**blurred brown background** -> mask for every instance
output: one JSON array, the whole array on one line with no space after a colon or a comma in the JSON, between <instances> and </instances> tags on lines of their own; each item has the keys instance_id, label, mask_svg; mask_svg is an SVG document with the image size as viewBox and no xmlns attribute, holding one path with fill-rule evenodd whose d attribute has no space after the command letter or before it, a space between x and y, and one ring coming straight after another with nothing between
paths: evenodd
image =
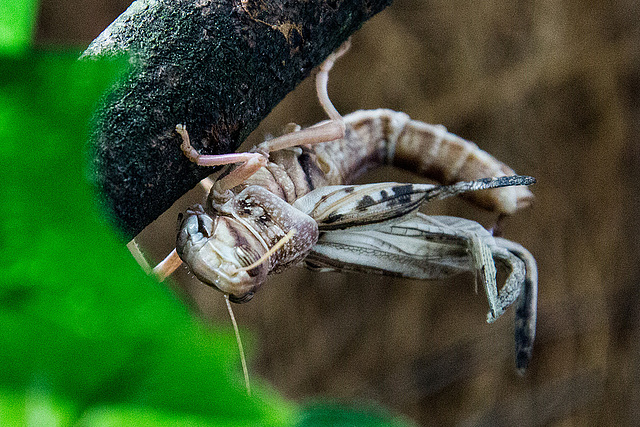
<instances>
[{"instance_id":1,"label":"blurred brown background","mask_svg":"<svg viewBox=\"0 0 640 427\"><path fill-rule=\"evenodd\" d=\"M537 177L535 206L506 221L505 237L525 245L538 260L540 281L538 332L532 365L523 379L514 372L512 310L494 325L485 324L486 298L475 294L472 275L436 282L407 281L368 276L311 273L299 268L271 278L250 304L234 307L241 326L253 332L250 374L263 377L287 397L297 400L318 396L377 401L423 425L640 425L640 295L638 259L640 171L640 2L629 0L610 2L559 0L466 2L457 0L398 0L363 27L353 39L352 49L331 72L329 93L340 112L385 107L406 112L413 118L446 125L451 131L473 141L521 173ZM127 0L43 0L37 35L40 44L61 43L84 47L129 4ZM253 135L249 145L258 142L266 132L277 133L288 121L309 125L324 118L309 80L286 98ZM176 277L177 291L205 318L229 324L221 295L180 272ZM158 260L172 248L176 213L172 211L145 237ZM456 200L428 207L427 212L468 217L489 226L496 218ZM387 170L371 179L416 180L414 176Z\"/></svg>"}]
</instances>

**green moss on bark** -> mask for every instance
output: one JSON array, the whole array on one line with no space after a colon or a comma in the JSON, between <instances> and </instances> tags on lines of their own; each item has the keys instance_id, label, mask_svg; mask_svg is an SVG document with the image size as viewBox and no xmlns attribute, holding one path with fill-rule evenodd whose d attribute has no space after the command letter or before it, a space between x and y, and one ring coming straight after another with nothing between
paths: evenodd
<instances>
[{"instance_id":1,"label":"green moss on bark","mask_svg":"<svg viewBox=\"0 0 640 427\"><path fill-rule=\"evenodd\" d=\"M320 63L368 19L388 5L392 0L329 1L325 0L214 1L210 0L138 0L90 45L82 58L122 54L131 55L131 71L111 90L98 114L91 146L92 178L104 206L127 237L133 237L212 170L208 168L197 167L183 156L179 148L179 136L173 131L178 122L186 125L194 146L204 154L232 153L262 119Z\"/></svg>"}]
</instances>

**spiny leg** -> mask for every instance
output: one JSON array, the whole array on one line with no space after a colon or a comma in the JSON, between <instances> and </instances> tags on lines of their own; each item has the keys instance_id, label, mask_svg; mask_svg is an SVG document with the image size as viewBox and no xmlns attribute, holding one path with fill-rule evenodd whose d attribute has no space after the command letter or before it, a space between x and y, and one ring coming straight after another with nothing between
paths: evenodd
<instances>
[{"instance_id":1,"label":"spiny leg","mask_svg":"<svg viewBox=\"0 0 640 427\"><path fill-rule=\"evenodd\" d=\"M469 255L461 257L459 249L469 245L467 235L476 233L480 241L476 247L489 246L481 240L491 237L481 225L469 220L453 217L435 217L417 213L415 217L399 222L386 222L372 225L367 228L351 229L323 232L314 248L305 260L307 267L315 270L352 271L383 274L420 279L432 279L443 278L469 269ZM531 358L536 326L537 291L537 269L534 257L519 244L497 237L488 249L495 259L487 260L488 265L498 261L512 269L498 296L496 316L487 320L492 321L517 299L515 318L515 341L516 367L519 373L523 374Z\"/></svg>"},{"instance_id":2,"label":"spiny leg","mask_svg":"<svg viewBox=\"0 0 640 427\"><path fill-rule=\"evenodd\" d=\"M345 54L349 50L351 43L349 39L341 45L340 48L328 56L321 66L316 78L316 89L318 98L321 105L331 120L337 121L343 123L342 117L333 105L329 98L327 89L328 83L328 75L336 60ZM343 125L343 131L344 129L344 123Z\"/></svg>"},{"instance_id":3,"label":"spiny leg","mask_svg":"<svg viewBox=\"0 0 640 427\"><path fill-rule=\"evenodd\" d=\"M337 51L333 53L323 62L316 78L316 86L319 102L331 120L306 129L286 134L264 142L251 152L222 154L218 155L202 155L191 145L189 136L185 126L181 124L176 125L176 130L182 139L181 149L187 158L200 166L221 166L237 163L241 164L228 174L214 183L213 190L221 194L241 184L267 164L268 155L271 151L275 151L299 145L310 144L332 141L344 137L345 129L344 121L329 99L327 90L328 74L337 59L343 55L350 48L350 41L346 41ZM137 244L132 240L128 246L131 252L142 267L149 274L153 273L161 282L183 263L174 249L162 262L152 269L144 257Z\"/></svg>"},{"instance_id":4,"label":"spiny leg","mask_svg":"<svg viewBox=\"0 0 640 427\"><path fill-rule=\"evenodd\" d=\"M341 138L344 134L344 130L337 128L334 122L329 122L322 125L309 128L299 131L286 134L261 143L250 152L234 153L215 155L202 155L192 147L188 133L184 125L177 125L176 130L182 138L181 148L186 157L200 166L208 166L213 167L239 163L241 164L228 174L215 182L213 188L220 194L243 183L260 169L267 165L268 157L270 152L300 145L321 143Z\"/></svg>"},{"instance_id":5,"label":"spiny leg","mask_svg":"<svg viewBox=\"0 0 640 427\"><path fill-rule=\"evenodd\" d=\"M345 128L344 121L329 99L327 90L328 74L336 60L348 50L350 44L348 40L335 52L330 55L320 67L316 82L316 86L320 103L331 120L306 129L286 134L262 143L252 152L223 154L217 155L202 155L191 145L189 136L185 126L181 124L176 125L176 130L182 139L181 149L187 158L201 166L219 166L237 163L242 164L227 175L214 183L213 187L216 192L221 193L243 183L261 168L266 166L269 152L299 145L320 143L339 139L344 136ZM178 268L182 263L174 249L160 264L151 269L134 240L128 248L147 273L151 272L162 281Z\"/></svg>"},{"instance_id":6,"label":"spiny leg","mask_svg":"<svg viewBox=\"0 0 640 427\"><path fill-rule=\"evenodd\" d=\"M246 164L258 159L261 151L265 154L274 151L298 145L312 144L330 141L344 137L345 125L342 117L333 105L328 95L328 75L336 60L345 54L350 47L350 40L347 40L338 50L329 55L321 65L316 78L316 88L319 101L331 121L322 123L303 130L299 130L271 139L260 144L255 152L222 154L218 155L202 155L191 145L188 134L184 125L178 124L175 129L182 137L181 149L187 158L201 166L217 166L238 163Z\"/></svg>"},{"instance_id":7,"label":"spiny leg","mask_svg":"<svg viewBox=\"0 0 640 427\"><path fill-rule=\"evenodd\" d=\"M444 230L440 224L435 224L425 221L423 216L400 222L374 224L365 228L360 228L323 232L305 260L307 267L314 269L371 273L417 279L440 279L469 270L469 257L465 250L467 239L451 230Z\"/></svg>"},{"instance_id":8,"label":"spiny leg","mask_svg":"<svg viewBox=\"0 0 640 427\"><path fill-rule=\"evenodd\" d=\"M260 168L265 165L267 161L265 155L258 153L234 153L218 155L202 155L191 146L188 133L184 125L178 123L176 130L182 139L181 149L187 158L193 162L201 166L219 166L242 162L241 166L235 169L228 175L214 183L216 191L223 192L243 182ZM175 249L157 265L151 268L135 240L134 238L126 245L139 264L147 274L153 274L158 280L162 282L178 268L182 263Z\"/></svg>"},{"instance_id":9,"label":"spiny leg","mask_svg":"<svg viewBox=\"0 0 640 427\"><path fill-rule=\"evenodd\" d=\"M517 185L528 185L536 181L532 177L514 176L510 177L489 178L443 186L438 186L427 184L412 184L382 183L351 186L327 186L315 190L297 200L293 206L314 218L318 223L320 230L325 231L378 223L407 215L416 209L426 200L435 200L452 196L465 192L497 187ZM459 230L459 235L464 236L472 262L473 270L479 278L485 290L490 307L489 320L491 321L500 316L505 309L499 304L494 256L487 242L493 246L492 236L477 223L465 232L459 223L468 224L463 219L454 224L448 219L443 223L438 225L443 229ZM437 219L433 217L430 221L436 223Z\"/></svg>"},{"instance_id":10,"label":"spiny leg","mask_svg":"<svg viewBox=\"0 0 640 427\"><path fill-rule=\"evenodd\" d=\"M254 151L268 154L271 152L300 145L315 144L336 140L344 137L344 122L328 121L300 130L282 135L263 142L256 147Z\"/></svg>"},{"instance_id":11,"label":"spiny leg","mask_svg":"<svg viewBox=\"0 0 640 427\"><path fill-rule=\"evenodd\" d=\"M493 257L491 250L487 244L483 242L481 237L470 233L468 242L474 268L474 273L478 275L486 293L490 308L488 316L494 318L499 316L500 312L500 307L498 303L498 294L496 277L497 273Z\"/></svg>"},{"instance_id":12,"label":"spiny leg","mask_svg":"<svg viewBox=\"0 0 640 427\"><path fill-rule=\"evenodd\" d=\"M505 248L522 261L525 266L524 284L516 305L514 334L515 342L515 349L516 367L520 374L524 374L532 355L534 341L536 332L537 310L538 279L537 266L535 259L527 249L517 243L501 238L496 238L496 243Z\"/></svg>"},{"instance_id":13,"label":"spiny leg","mask_svg":"<svg viewBox=\"0 0 640 427\"><path fill-rule=\"evenodd\" d=\"M218 155L202 155L191 146L188 133L184 125L178 123L176 130L182 139L181 149L187 158L193 162L201 166L219 166L241 162L241 166L237 168L224 178L214 183L217 191L224 191L231 188L243 182L262 166L266 164L266 159L263 154L257 153L234 153ZM163 281L177 269L182 263L175 249L157 265L152 269L134 238L126 245L138 263L147 274L153 274L159 281Z\"/></svg>"},{"instance_id":14,"label":"spiny leg","mask_svg":"<svg viewBox=\"0 0 640 427\"><path fill-rule=\"evenodd\" d=\"M288 133L261 143L251 152L214 155L202 155L192 147L185 126L180 124L176 126L176 130L181 136L183 141L181 147L184 154L193 162L201 166L218 166L236 163L242 164L224 177L216 182L216 190L221 191L233 188L245 181L266 164L270 152L300 145L321 143L335 140L344 137L345 129L344 121L329 99L327 90L328 74L337 59L343 55L351 47L348 40L335 52L330 55L321 65L316 80L317 95L320 103L331 120L306 129Z\"/></svg>"},{"instance_id":15,"label":"spiny leg","mask_svg":"<svg viewBox=\"0 0 640 427\"><path fill-rule=\"evenodd\" d=\"M366 226L366 228L344 229L323 232L306 261L313 268L328 268L336 270L368 272L420 279L437 279L474 269L480 273L491 312L495 313L498 309L495 267L490 248L483 240L485 236L491 238L481 225L472 221L456 217L426 216L420 212L404 220L383 222Z\"/></svg>"},{"instance_id":16,"label":"spiny leg","mask_svg":"<svg viewBox=\"0 0 640 427\"><path fill-rule=\"evenodd\" d=\"M191 146L189 135L184 125L178 123L176 130L182 139L181 149L187 158L200 166L207 166L212 167L240 163L242 164L213 185L218 192L223 192L240 184L253 175L258 170L267 164L267 158L263 153L253 152L233 153L214 155L202 155Z\"/></svg>"},{"instance_id":17,"label":"spiny leg","mask_svg":"<svg viewBox=\"0 0 640 427\"><path fill-rule=\"evenodd\" d=\"M517 256L502 246L491 246L492 256L509 270L505 283L498 293L497 300L498 305L496 313L489 313L487 316L487 322L492 323L503 314L505 310L517 300L522 290L524 283L526 272L526 266Z\"/></svg>"},{"instance_id":18,"label":"spiny leg","mask_svg":"<svg viewBox=\"0 0 640 427\"><path fill-rule=\"evenodd\" d=\"M445 216L429 216L419 213L416 216L426 222L440 226L443 234L463 238L467 245L471 258L475 274L479 275L480 280L484 288L490 309L489 315L495 316L499 311L497 283L497 273L493 256L490 246L484 241L488 238L492 238L485 229L479 224L473 221L461 218Z\"/></svg>"}]
</instances>

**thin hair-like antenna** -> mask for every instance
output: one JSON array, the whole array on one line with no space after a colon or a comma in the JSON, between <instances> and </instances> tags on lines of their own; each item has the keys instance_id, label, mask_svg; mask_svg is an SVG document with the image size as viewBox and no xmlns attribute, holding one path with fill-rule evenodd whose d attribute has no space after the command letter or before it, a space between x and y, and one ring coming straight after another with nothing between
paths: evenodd
<instances>
[{"instance_id":1,"label":"thin hair-like antenna","mask_svg":"<svg viewBox=\"0 0 640 427\"><path fill-rule=\"evenodd\" d=\"M141 250L135 238L130 241L126 245L132 255L146 274L151 274L153 268L149 264Z\"/></svg>"},{"instance_id":2,"label":"thin hair-like antenna","mask_svg":"<svg viewBox=\"0 0 640 427\"><path fill-rule=\"evenodd\" d=\"M248 396L251 396L251 392L249 376L244 352L242 343L237 324L229 299L229 295L225 293L224 296L228 311L230 315L236 338L239 350L244 377L247 392Z\"/></svg>"},{"instance_id":3,"label":"thin hair-like antenna","mask_svg":"<svg viewBox=\"0 0 640 427\"><path fill-rule=\"evenodd\" d=\"M270 249L262 256L256 261L248 266L236 269L239 271L247 271L252 269L258 266L264 262L274 253L278 250L295 235L296 231L295 229L292 229L281 239Z\"/></svg>"}]
</instances>

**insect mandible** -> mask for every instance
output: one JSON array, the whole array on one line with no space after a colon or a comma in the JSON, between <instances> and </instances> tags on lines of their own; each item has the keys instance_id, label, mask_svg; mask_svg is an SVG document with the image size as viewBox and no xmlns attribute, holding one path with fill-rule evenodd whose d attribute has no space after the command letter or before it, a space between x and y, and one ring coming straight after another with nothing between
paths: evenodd
<instances>
[{"instance_id":1,"label":"insect mandible","mask_svg":"<svg viewBox=\"0 0 640 427\"><path fill-rule=\"evenodd\" d=\"M406 114L384 109L355 112L342 117L332 105L327 94L328 73L334 62L348 47L344 46L323 62L316 79L319 101L331 119L303 130L298 127L285 135L265 141L249 152L209 156L200 155L191 145L185 125L175 127L183 140L182 151L193 161L202 166L229 165L214 182L205 205L195 205L180 215L176 250L153 270L161 278L167 277L183 261L198 279L226 294L233 303L249 302L269 275L299 264L321 271L354 271L420 279L437 279L468 271L475 273L484 287L489 305L488 322L492 322L517 300L515 319L516 368L523 373L530 361L535 332L537 296L537 269L534 257L520 244L496 237L476 222L455 217L425 215L417 211L425 202L463 194L473 203L501 214L511 214L531 203L533 195L526 187L536 181L531 177L519 176L510 168L470 142L450 133L443 127L412 120ZM366 170L385 164L401 167L438 181L444 185L389 183L351 185ZM507 274L504 285L497 291L496 264L505 267Z\"/></svg>"}]
</instances>

